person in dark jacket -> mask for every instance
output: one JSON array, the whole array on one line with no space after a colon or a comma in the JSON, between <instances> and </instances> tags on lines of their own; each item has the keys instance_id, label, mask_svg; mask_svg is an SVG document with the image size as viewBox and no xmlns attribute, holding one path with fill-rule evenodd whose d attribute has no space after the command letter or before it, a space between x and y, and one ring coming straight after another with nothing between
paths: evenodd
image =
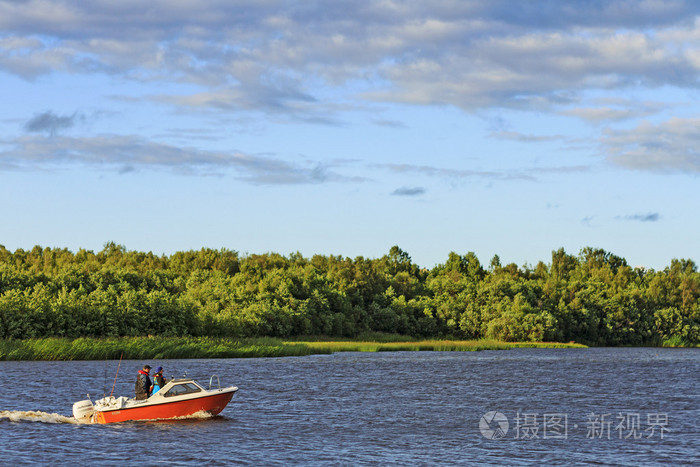
<instances>
[{"instance_id":1,"label":"person in dark jacket","mask_svg":"<svg viewBox=\"0 0 700 467\"><path fill-rule=\"evenodd\" d=\"M151 388L152 384L149 375L151 367L148 365L144 365L143 369L139 371L135 385L135 392L137 400L143 400L147 399L150 395Z\"/></svg>"}]
</instances>

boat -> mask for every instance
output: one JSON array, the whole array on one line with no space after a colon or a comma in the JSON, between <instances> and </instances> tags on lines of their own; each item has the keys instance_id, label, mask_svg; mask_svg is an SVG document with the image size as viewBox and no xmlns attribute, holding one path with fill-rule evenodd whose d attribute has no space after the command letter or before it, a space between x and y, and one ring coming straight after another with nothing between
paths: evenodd
<instances>
[{"instance_id":1,"label":"boat","mask_svg":"<svg viewBox=\"0 0 700 467\"><path fill-rule=\"evenodd\" d=\"M89 399L76 402L73 406L73 417L80 422L101 424L131 421L175 419L201 415L212 416L219 414L231 400L238 387L230 387L211 389L213 378L218 381L218 376L214 375L210 380L209 389L205 389L202 385L193 379L185 378L171 379L156 393L144 400L137 400L132 398L108 396L93 402Z\"/></svg>"}]
</instances>

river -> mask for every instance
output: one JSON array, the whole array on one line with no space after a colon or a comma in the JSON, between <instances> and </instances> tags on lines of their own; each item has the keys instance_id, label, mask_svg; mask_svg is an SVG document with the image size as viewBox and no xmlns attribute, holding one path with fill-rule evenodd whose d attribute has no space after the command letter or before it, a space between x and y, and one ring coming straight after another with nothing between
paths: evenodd
<instances>
[{"instance_id":1,"label":"river","mask_svg":"<svg viewBox=\"0 0 700 467\"><path fill-rule=\"evenodd\" d=\"M499 465L554 464L645 465L651 464L700 465L700 349L622 348L592 348L588 349L515 349L506 351L341 353L306 357L242 359L122 361L114 395L132 395L134 376L143 363L165 366L166 376L181 376L184 372L207 385L211 374L219 375L222 385L236 385L240 389L222 414L214 418L159 422L134 422L111 425L82 425L71 422L72 403L90 394L93 400L111 392L118 361L26 362L0 362L0 451L6 464L57 464L146 465L165 462L171 465L286 465L290 464L319 465L457 465L490 464Z\"/></svg>"}]
</instances>

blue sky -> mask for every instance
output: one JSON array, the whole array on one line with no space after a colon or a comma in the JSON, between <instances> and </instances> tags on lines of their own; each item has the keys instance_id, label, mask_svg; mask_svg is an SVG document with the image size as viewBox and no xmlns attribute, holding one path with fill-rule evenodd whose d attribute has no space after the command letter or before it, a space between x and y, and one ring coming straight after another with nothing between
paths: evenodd
<instances>
[{"instance_id":1,"label":"blue sky","mask_svg":"<svg viewBox=\"0 0 700 467\"><path fill-rule=\"evenodd\" d=\"M674 258L700 259L699 179L700 169L700 3L689 1L360 1L96 0L88 2L52 0L0 0L0 211L0 244L11 250L45 246L99 251L107 241L158 254L206 247L231 249L247 254L268 252L380 257L397 244L424 268L445 262L449 252L475 252L485 266L496 253L503 263L530 264L550 261L552 251L562 247L572 255L589 245L625 257L630 265L662 270Z\"/></svg>"}]
</instances>

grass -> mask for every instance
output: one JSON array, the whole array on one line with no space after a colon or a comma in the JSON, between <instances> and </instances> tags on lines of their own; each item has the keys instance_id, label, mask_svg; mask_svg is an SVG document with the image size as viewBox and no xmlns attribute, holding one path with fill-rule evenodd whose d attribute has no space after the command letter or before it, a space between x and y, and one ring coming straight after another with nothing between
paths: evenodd
<instances>
[{"instance_id":1,"label":"grass","mask_svg":"<svg viewBox=\"0 0 700 467\"><path fill-rule=\"evenodd\" d=\"M126 359L175 359L198 358L234 358L299 356L349 351L364 352L395 351L458 351L503 350L514 348L584 348L582 344L530 342L514 343L489 340L456 341L450 340L409 340L404 336L402 341L394 335L372 336L375 340L328 340L306 337L301 340L284 340L272 338L254 338L236 339L195 337L171 338L149 337L111 338L98 339L84 338L73 339L55 338L17 340L0 340L0 360L43 360L47 361L70 360L93 360L118 359L122 356Z\"/></svg>"},{"instance_id":2,"label":"grass","mask_svg":"<svg viewBox=\"0 0 700 467\"><path fill-rule=\"evenodd\" d=\"M313 352L305 346L294 343L285 343L280 340L263 338L255 339L191 338L132 337L96 339L85 338L71 339L56 338L13 340L0 340L0 360L90 360L119 359L122 354L125 359L227 358L301 356L319 352Z\"/></svg>"},{"instance_id":3,"label":"grass","mask_svg":"<svg viewBox=\"0 0 700 467\"><path fill-rule=\"evenodd\" d=\"M360 341L322 341L300 342L313 349L326 353L349 351L370 352L393 351L468 351L491 350L505 350L513 348L586 348L584 345L571 343L567 344L561 343L527 342L523 343L486 340L457 341L451 340L429 340L394 342Z\"/></svg>"}]
</instances>

